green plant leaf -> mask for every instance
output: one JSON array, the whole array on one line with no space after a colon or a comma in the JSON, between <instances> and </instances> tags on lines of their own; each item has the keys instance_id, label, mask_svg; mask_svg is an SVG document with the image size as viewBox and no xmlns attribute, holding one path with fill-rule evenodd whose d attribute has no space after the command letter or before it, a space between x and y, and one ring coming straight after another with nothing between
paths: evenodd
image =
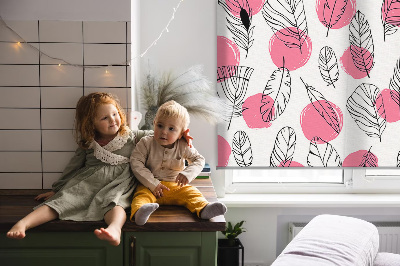
<instances>
[{"instance_id":1,"label":"green plant leaf","mask_svg":"<svg viewBox=\"0 0 400 266\"><path fill-rule=\"evenodd\" d=\"M245 230L242 226L245 221L241 221L241 222L236 223L233 227L231 222L229 222L227 223L226 230L221 232L226 236L227 239L232 239L237 238L237 236L246 231Z\"/></svg>"}]
</instances>

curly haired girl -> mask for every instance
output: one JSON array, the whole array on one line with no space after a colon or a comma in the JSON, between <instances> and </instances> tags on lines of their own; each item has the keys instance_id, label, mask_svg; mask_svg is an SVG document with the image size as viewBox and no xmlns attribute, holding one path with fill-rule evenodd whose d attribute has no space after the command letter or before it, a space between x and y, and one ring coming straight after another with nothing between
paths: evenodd
<instances>
[{"instance_id":1,"label":"curly haired girl","mask_svg":"<svg viewBox=\"0 0 400 266\"><path fill-rule=\"evenodd\" d=\"M126 220L125 208L129 207L132 193L136 185L136 181L129 166L129 157L138 140L144 135L152 133L143 131L131 131L126 125L126 116L117 99L111 94L97 92L81 97L76 106L75 126L76 140L79 146L74 155L66 167L60 179L53 184L52 191L38 195L35 200L45 199L43 203L35 207L33 211L15 224L7 234L7 237L20 239L25 237L25 231L29 229L55 219L79 221L96 221L104 219L109 227L96 229L94 233L99 239L108 241L111 245L120 245L121 229Z\"/></svg>"}]
</instances>

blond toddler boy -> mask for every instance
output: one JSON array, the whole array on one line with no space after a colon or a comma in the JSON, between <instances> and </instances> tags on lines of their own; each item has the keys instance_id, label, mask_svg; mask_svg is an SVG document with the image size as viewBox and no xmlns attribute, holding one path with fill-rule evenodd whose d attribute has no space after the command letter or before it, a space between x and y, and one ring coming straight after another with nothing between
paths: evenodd
<instances>
[{"instance_id":1,"label":"blond toddler boy","mask_svg":"<svg viewBox=\"0 0 400 266\"><path fill-rule=\"evenodd\" d=\"M136 146L130 158L130 162L132 170L136 177L140 182L134 194L131 206L131 215L130 219L139 225L145 224L152 213L161 205L179 205L184 206L199 217L203 219L210 219L226 212L226 207L223 203L217 202L209 203L198 189L187 184L189 184L200 173L204 166L205 160L194 147L189 147L182 135L187 132L190 119L186 108L174 101L169 101L160 106L154 120L154 136L143 137ZM189 162L185 168L185 160Z\"/></svg>"}]
</instances>

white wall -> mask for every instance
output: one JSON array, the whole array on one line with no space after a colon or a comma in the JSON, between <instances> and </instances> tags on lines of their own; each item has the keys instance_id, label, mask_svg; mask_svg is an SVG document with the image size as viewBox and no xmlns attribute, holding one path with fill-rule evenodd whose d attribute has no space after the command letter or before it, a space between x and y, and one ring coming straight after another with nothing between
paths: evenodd
<instances>
[{"instance_id":1,"label":"white wall","mask_svg":"<svg viewBox=\"0 0 400 266\"><path fill-rule=\"evenodd\" d=\"M0 14L4 20L55 20L78 21L130 21L131 17L130 6L130 0L76 0L33 0L0 0Z\"/></svg>"},{"instance_id":2,"label":"white wall","mask_svg":"<svg viewBox=\"0 0 400 266\"><path fill-rule=\"evenodd\" d=\"M174 19L169 28L169 33L163 36L141 61L143 75L148 64L161 71L171 69L182 70L194 64L203 64L205 68L205 73L215 85L216 77L216 14L217 0L185 0L181 5ZM306 207L285 207L281 208L273 207L229 207L225 220L235 222L246 220L245 226L247 230L240 238L245 248L245 263L255 262L270 265L285 246L288 235L287 226L290 221L307 222L316 215L326 213L352 216L373 221L400 221L399 208L375 208L363 207L357 208L353 207L349 208L333 207L324 208ZM141 26L141 52L145 49L159 34L165 27L173 12L173 8L178 4L179 0L140 0ZM217 153L216 128L200 120L193 119L191 126L191 132L195 138L194 144L214 168L217 161ZM219 172L213 168L213 182L221 189L223 181ZM219 195L223 195L223 191L219 190Z\"/></svg>"},{"instance_id":3,"label":"white wall","mask_svg":"<svg viewBox=\"0 0 400 266\"><path fill-rule=\"evenodd\" d=\"M181 3L175 15L174 19L169 26L169 32L164 33L155 46L149 49L147 53L141 58L141 69L142 77L147 73L149 65L155 73L172 70L178 74L193 65L199 64L204 66L204 73L212 83L212 87L216 87L216 0L186 0ZM179 0L133 0L140 2L140 51L144 52L154 40L156 40L168 23L172 16L173 12L173 8L177 7ZM190 132L194 139L194 145L198 150L206 159L215 174L213 180L214 184L221 183L224 181L219 176L215 169L217 162L217 138L216 127L209 124L200 118L191 117ZM218 191L220 196L224 191Z\"/></svg>"}]
</instances>

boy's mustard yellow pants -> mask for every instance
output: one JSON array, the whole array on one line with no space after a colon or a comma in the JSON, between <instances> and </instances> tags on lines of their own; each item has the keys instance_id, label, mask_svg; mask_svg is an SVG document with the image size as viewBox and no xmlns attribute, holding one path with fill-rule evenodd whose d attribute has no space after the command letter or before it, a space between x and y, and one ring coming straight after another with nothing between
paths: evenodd
<instances>
[{"instance_id":1,"label":"boy's mustard yellow pants","mask_svg":"<svg viewBox=\"0 0 400 266\"><path fill-rule=\"evenodd\" d=\"M169 191L165 190L163 192L163 197L156 198L150 190L146 187L139 183L134 194L131 206L131 214L130 218L133 222L134 215L139 208L145 204L150 203L157 203L160 205L175 205L184 206L188 209L193 213L196 213L199 218L200 216L200 211L209 203L198 189L192 186L188 185L180 187L176 182L161 181L161 183L170 189Z\"/></svg>"}]
</instances>

